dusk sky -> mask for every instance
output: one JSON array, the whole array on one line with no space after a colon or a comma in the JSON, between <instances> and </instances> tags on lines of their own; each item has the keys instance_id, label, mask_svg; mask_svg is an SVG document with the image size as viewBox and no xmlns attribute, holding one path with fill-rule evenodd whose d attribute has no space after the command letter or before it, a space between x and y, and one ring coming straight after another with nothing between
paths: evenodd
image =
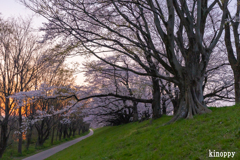
<instances>
[{"instance_id":1,"label":"dusk sky","mask_svg":"<svg viewBox=\"0 0 240 160\"><path fill-rule=\"evenodd\" d=\"M33 22L33 26L36 27L36 28L41 26L42 22L46 21L45 20L43 17L39 16L37 16L34 12L27 8L23 5L17 0L0 0L1 3L0 8L0 12L4 18L13 17L20 17L18 16L25 17L34 16Z\"/></svg>"},{"instance_id":2,"label":"dusk sky","mask_svg":"<svg viewBox=\"0 0 240 160\"><path fill-rule=\"evenodd\" d=\"M13 16L24 15L24 16L28 14L34 14L34 13L22 5L18 1L14 0L0 0L1 1L0 10L0 11L3 15L4 16Z\"/></svg>"},{"instance_id":3,"label":"dusk sky","mask_svg":"<svg viewBox=\"0 0 240 160\"><path fill-rule=\"evenodd\" d=\"M40 16L35 14L34 12L27 8L17 0L0 0L1 4L0 6L0 10L1 16L5 19L9 17L18 17L20 16L24 18L25 17L29 17L34 15L33 24L34 28L39 28L45 20L44 18ZM67 63L72 63L77 62L81 63L81 57L72 57L74 58L69 58L67 59ZM79 84L80 84L84 81L83 74L78 74L77 77L76 83Z\"/></svg>"}]
</instances>

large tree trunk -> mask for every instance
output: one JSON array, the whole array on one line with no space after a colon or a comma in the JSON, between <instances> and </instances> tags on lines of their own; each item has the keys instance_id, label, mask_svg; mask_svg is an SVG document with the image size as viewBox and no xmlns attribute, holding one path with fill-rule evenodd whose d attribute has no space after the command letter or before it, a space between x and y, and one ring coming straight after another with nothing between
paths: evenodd
<instances>
[{"instance_id":1,"label":"large tree trunk","mask_svg":"<svg viewBox=\"0 0 240 160\"><path fill-rule=\"evenodd\" d=\"M153 97L152 107L153 113L153 118L155 119L161 117L161 113L160 98L160 91L159 80L157 78L153 77L152 76L153 89L153 93L152 91Z\"/></svg>"},{"instance_id":2,"label":"large tree trunk","mask_svg":"<svg viewBox=\"0 0 240 160\"><path fill-rule=\"evenodd\" d=\"M177 112L179 107L179 101L181 101L177 98L174 99L170 101L172 102L174 108L173 113L175 116Z\"/></svg>"},{"instance_id":3,"label":"large tree trunk","mask_svg":"<svg viewBox=\"0 0 240 160\"><path fill-rule=\"evenodd\" d=\"M238 104L240 103L240 70L238 70L234 72L234 76L235 84L234 82L235 92L235 103Z\"/></svg>"},{"instance_id":4,"label":"large tree trunk","mask_svg":"<svg viewBox=\"0 0 240 160\"><path fill-rule=\"evenodd\" d=\"M235 98L235 104L240 103L240 55L240 48L239 35L239 31L238 22L232 22L231 24L233 31L234 38L235 42L236 52L234 50L232 45L232 41L231 34L232 36L230 25L229 23L225 23L225 42L228 54L228 59L234 74L234 80ZM237 11L236 13L239 14L240 10L240 1L238 0ZM234 55L236 54L237 56Z\"/></svg>"},{"instance_id":5,"label":"large tree trunk","mask_svg":"<svg viewBox=\"0 0 240 160\"><path fill-rule=\"evenodd\" d=\"M174 91L175 96L173 100L172 98L171 101L173 105L174 109L174 114L173 112L174 116L177 112L179 107L180 100L179 97L179 91L177 90ZM175 89L177 87L175 83L174 86Z\"/></svg>"},{"instance_id":6,"label":"large tree trunk","mask_svg":"<svg viewBox=\"0 0 240 160\"><path fill-rule=\"evenodd\" d=\"M209 109L207 107L204 102L203 95L202 86L203 78L194 78L190 78L190 76L188 75L184 75L185 78L183 82L179 87L180 91L180 100L179 107L177 112L174 116L172 120L169 122L172 122L178 120L182 118L186 118L189 119L193 118L193 115L206 113L210 113L213 112Z\"/></svg>"}]
</instances>

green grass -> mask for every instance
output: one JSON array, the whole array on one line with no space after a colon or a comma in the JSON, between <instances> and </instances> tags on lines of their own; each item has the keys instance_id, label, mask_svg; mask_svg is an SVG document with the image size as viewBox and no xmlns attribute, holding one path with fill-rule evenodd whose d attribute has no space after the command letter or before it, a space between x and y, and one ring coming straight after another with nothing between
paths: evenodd
<instances>
[{"instance_id":1,"label":"green grass","mask_svg":"<svg viewBox=\"0 0 240 160\"><path fill-rule=\"evenodd\" d=\"M160 159L165 160L181 160L189 159L193 160L218 159L220 158L208 158L209 150L235 152L234 159L240 159L240 106L232 106L234 107L210 108L213 112L210 114L206 114L195 116L194 119L186 120L181 120L169 125L163 126L163 124L169 121L172 117L165 116L152 122L152 125L148 120L141 123L136 122L125 125L110 127L105 127L95 130L94 135L60 152L48 158L48 160L75 160L79 159L84 160L115 160L119 159L123 160L127 160L131 159L136 160L156 160Z\"/></svg>"},{"instance_id":2,"label":"green grass","mask_svg":"<svg viewBox=\"0 0 240 160\"><path fill-rule=\"evenodd\" d=\"M3 155L2 159L5 160L9 160L16 159L14 160L22 159L29 156L33 155L40 152L51 148L63 143L80 137L88 134L89 132L90 131L83 133L82 132L79 136L78 134L73 137L63 139L63 137L61 141L57 140L57 142L54 137L53 146L51 143L51 138L47 139L43 146L35 148L36 139L36 135L32 137L34 137L30 146L29 145L29 150L26 150L25 145L25 141L23 141L23 149L22 154L19 154L17 151L17 142L15 142L7 148L4 154Z\"/></svg>"}]
</instances>

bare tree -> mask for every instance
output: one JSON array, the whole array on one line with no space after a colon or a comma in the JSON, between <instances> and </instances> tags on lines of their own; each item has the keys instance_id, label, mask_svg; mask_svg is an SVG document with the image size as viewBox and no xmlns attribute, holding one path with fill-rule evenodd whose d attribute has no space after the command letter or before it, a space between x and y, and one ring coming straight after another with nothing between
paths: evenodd
<instances>
[{"instance_id":1,"label":"bare tree","mask_svg":"<svg viewBox=\"0 0 240 160\"><path fill-rule=\"evenodd\" d=\"M235 103L240 103L240 43L239 36L240 32L239 28L240 18L239 20L240 14L240 2L239 0L235 0L234 3L236 7L236 11L235 15L232 16L230 11L228 9L228 16L227 14L228 20L225 24L225 42L227 50L228 55L228 59L234 74L234 78L235 96ZM233 35L234 39L231 38L231 35ZM232 32L231 30L232 27ZM234 47L235 45L235 49Z\"/></svg>"},{"instance_id":2,"label":"bare tree","mask_svg":"<svg viewBox=\"0 0 240 160\"><path fill-rule=\"evenodd\" d=\"M234 102L234 78L230 65L228 61L226 52L223 50L225 46L220 42L218 45L218 47L214 52L210 58L210 60L205 76L203 86L204 95L204 99L205 103L212 106L215 105L215 106L231 104ZM224 38L222 37L220 41Z\"/></svg>"},{"instance_id":3,"label":"bare tree","mask_svg":"<svg viewBox=\"0 0 240 160\"><path fill-rule=\"evenodd\" d=\"M16 19L11 20L14 28L12 28L13 32L14 40L12 41L10 51L13 59L12 60L16 69L16 71L14 77L15 84L14 89L15 87L15 92L19 92L28 91L34 86L35 79L39 77L36 76L45 69L44 63L39 61L42 52L41 52L43 45L38 43L39 37L35 35L32 31L31 24L31 19L27 20L24 20L20 18ZM23 111L22 107L18 107L18 119L19 127L20 133L19 131L18 148L18 152L22 154L22 121L23 123L22 116L22 111Z\"/></svg>"},{"instance_id":4,"label":"bare tree","mask_svg":"<svg viewBox=\"0 0 240 160\"><path fill-rule=\"evenodd\" d=\"M6 21L1 19L0 24L0 78L0 93L1 101L2 101L4 105L1 105L1 117L0 123L1 127L0 150L0 156L1 158L7 146L8 139L13 128L9 124L10 119L12 120L14 119L16 115L14 101L10 101L9 96L17 91L17 87L14 87L19 84L16 80L16 74L18 74L18 68L14 62L16 59L15 55L12 52L12 47L15 39L14 28L14 24L9 21Z\"/></svg>"},{"instance_id":5,"label":"bare tree","mask_svg":"<svg viewBox=\"0 0 240 160\"><path fill-rule=\"evenodd\" d=\"M152 95L151 94L152 83L153 82L149 81L149 77L144 76L140 76L128 71L128 70L119 69L113 66L109 65L99 59L98 61L89 61L84 64L85 68L85 72L86 82L89 82L88 87L91 91L93 87L98 92L106 94L112 93L116 95L123 95L128 96L128 102L131 101L131 105L126 105L126 99L117 98L111 97L102 98L103 103L105 100L106 104L102 104L103 110L107 111L108 105L113 105L116 101L116 110L112 109L109 113L116 114L124 114L125 112L124 108L128 110L127 114L132 115L128 117L133 119L130 121L138 121L138 117L139 113L137 106L139 102L133 98L144 99L149 98L151 104ZM108 62L113 61L114 64L120 63L127 68L130 65L134 64L126 57L116 56L118 57L112 56L107 59ZM106 111L103 115L107 115ZM122 101L123 103L118 102ZM107 103L111 101L111 103ZM102 114L98 114L99 116ZM126 122L130 122L123 120ZM97 103L99 102L94 102Z\"/></svg>"},{"instance_id":6,"label":"bare tree","mask_svg":"<svg viewBox=\"0 0 240 160\"><path fill-rule=\"evenodd\" d=\"M39 44L40 39L38 35L32 32L31 23L31 19L25 20L20 18L16 19L12 18L13 19L3 20L1 18L0 33L0 62L1 60L0 69L0 92L1 99L4 104L5 105L1 105L1 111L5 110L1 114L1 126L0 155L1 157L6 147L8 139L11 132L12 128L9 124L9 117L12 121L16 116L18 111L18 151L20 154L22 151L22 124L23 120L22 116L23 114L23 106L17 106L17 102L12 99L9 99L9 96L18 92L23 92L28 91L34 89L36 82L41 80L47 69L49 72L53 68L58 68L59 65L62 64L64 56L58 55L62 50L58 47L53 47L53 45L46 41ZM28 107L24 106L26 114L24 115L29 116L28 112L34 112L32 109L28 111ZM53 53L49 56L49 52Z\"/></svg>"}]
</instances>

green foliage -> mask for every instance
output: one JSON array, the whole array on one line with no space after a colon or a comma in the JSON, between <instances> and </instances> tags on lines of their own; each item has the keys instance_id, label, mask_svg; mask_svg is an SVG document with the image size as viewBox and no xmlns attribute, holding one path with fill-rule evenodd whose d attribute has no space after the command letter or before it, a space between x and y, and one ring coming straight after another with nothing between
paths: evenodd
<instances>
[{"instance_id":1,"label":"green foliage","mask_svg":"<svg viewBox=\"0 0 240 160\"><path fill-rule=\"evenodd\" d=\"M234 107L210 108L214 113L195 116L194 119L185 120L181 120L169 125L162 126L172 118L170 117L166 116L153 121L152 125L148 120L141 123L136 122L124 125L109 127L105 127L95 130L94 135L48 158L48 160L59 160L64 159L75 160L79 159L84 160L115 160L120 159L124 160L129 159L140 160L157 159L168 160L190 159L201 160L210 159L208 156L210 150L236 152L234 159L240 159L240 155L239 151L240 147L240 127L239 123L240 119L239 112L240 114L240 106L232 106Z\"/></svg>"}]
</instances>

